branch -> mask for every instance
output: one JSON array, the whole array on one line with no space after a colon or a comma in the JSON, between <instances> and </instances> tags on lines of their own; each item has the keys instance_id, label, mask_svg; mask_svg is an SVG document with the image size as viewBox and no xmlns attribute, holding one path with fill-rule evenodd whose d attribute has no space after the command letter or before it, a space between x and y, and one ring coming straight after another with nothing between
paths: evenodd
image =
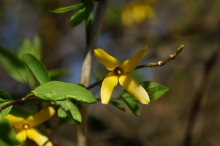
<instances>
[{"instance_id":1,"label":"branch","mask_svg":"<svg viewBox=\"0 0 220 146\"><path fill-rule=\"evenodd\" d=\"M134 69L136 69L148 67L155 67L162 66L169 62L169 61L173 60L177 57L184 47L184 45L181 45L174 54L170 55L171 56L167 59L163 61L159 61L154 63L147 64L138 66Z\"/></svg>"},{"instance_id":2,"label":"branch","mask_svg":"<svg viewBox=\"0 0 220 146\"><path fill-rule=\"evenodd\" d=\"M90 39L86 47L86 52L84 60L82 66L80 82L80 84L84 85L86 87L89 85L90 81L91 74L93 61L93 51L96 47L101 30L108 4L109 0L101 0L103 1L99 1L97 6L95 15L94 19L90 36ZM88 105L81 103L83 104L79 104L78 108L82 116L82 122L80 126L77 126L77 146L86 146L87 144L87 107Z\"/></svg>"},{"instance_id":3,"label":"branch","mask_svg":"<svg viewBox=\"0 0 220 146\"><path fill-rule=\"evenodd\" d=\"M1 111L8 107L12 105L17 104L21 102L28 101L37 101L50 102L48 100L44 100L36 97L32 97L30 98L22 98L15 100L13 100L13 101L9 103L4 105L5 106L0 107L0 111Z\"/></svg>"}]
</instances>

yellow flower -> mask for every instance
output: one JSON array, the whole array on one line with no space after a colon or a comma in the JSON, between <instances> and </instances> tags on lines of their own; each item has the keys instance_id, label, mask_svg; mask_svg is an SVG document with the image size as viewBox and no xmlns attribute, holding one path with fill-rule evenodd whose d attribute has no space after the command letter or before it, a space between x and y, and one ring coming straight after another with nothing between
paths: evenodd
<instances>
[{"instance_id":1,"label":"yellow flower","mask_svg":"<svg viewBox=\"0 0 220 146\"><path fill-rule=\"evenodd\" d=\"M101 63L110 71L104 79L102 84L101 91L101 100L103 104L108 104L114 88L117 84L119 80L120 85L124 88L137 99L140 103L144 104L148 104L150 101L148 94L144 88L131 76L127 73L135 69L138 64L145 54L147 49L143 49L138 52L133 58L129 60L125 60L124 62L120 64L120 62L115 58L111 56L102 49L94 49L94 54L97 60Z\"/></svg>"},{"instance_id":2,"label":"yellow flower","mask_svg":"<svg viewBox=\"0 0 220 146\"><path fill-rule=\"evenodd\" d=\"M14 128L15 128L16 134L17 132L16 137L21 143L23 142L28 138L34 141L40 146L52 146L52 144L48 139L47 137L43 135L35 129L33 128L36 126L44 122L50 118L55 114L55 110L51 107L49 107L47 108L40 111L40 112L30 116L25 119L22 117L17 117L10 114L8 114L5 118L9 120Z\"/></svg>"},{"instance_id":3,"label":"yellow flower","mask_svg":"<svg viewBox=\"0 0 220 146\"><path fill-rule=\"evenodd\" d=\"M121 16L123 25L128 27L133 25L134 23L139 24L143 22L146 18L155 18L155 14L154 9L150 6L141 1L134 1L136 2L132 2L126 5L124 8Z\"/></svg>"}]
</instances>

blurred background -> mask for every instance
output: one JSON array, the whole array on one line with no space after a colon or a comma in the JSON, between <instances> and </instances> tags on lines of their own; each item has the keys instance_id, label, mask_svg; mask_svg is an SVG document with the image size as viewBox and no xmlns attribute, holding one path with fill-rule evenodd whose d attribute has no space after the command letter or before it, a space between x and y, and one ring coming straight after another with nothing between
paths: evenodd
<instances>
[{"instance_id":1,"label":"blurred background","mask_svg":"<svg viewBox=\"0 0 220 146\"><path fill-rule=\"evenodd\" d=\"M136 116L126 108L126 112L123 112L110 105L103 105L99 102L93 104L89 107L88 134L88 146L171 146L188 145L186 137L191 137L191 145L198 146L215 146L220 144L220 67L219 51L220 33L220 1L216 0L196 0L192 1L188 0L168 0L164 1L154 0L111 0L109 6L97 47L102 48L122 62L123 61L132 57L139 50L147 46L148 50L146 55L140 64L144 64L164 60L174 53L178 47L184 43L185 47L181 54L174 60L161 67L139 69L132 72L136 79L141 82L148 80L157 82L165 86L169 87L169 90L162 98L147 105L140 105L141 112L140 116ZM24 39L28 39L32 42L36 35L40 38L42 61L48 70L60 68L70 71L69 76L65 76L59 79L68 82L79 83L82 62L85 49L85 39L84 22L73 29L69 27L70 18L75 11L71 11L63 14L55 14L50 11L60 7L76 4L80 1L72 0L46 0L42 1L36 0L0 0L0 45L8 48L15 52L23 43ZM12 80L0 62L0 88L6 91L15 99L24 97L28 91L26 85L20 83ZM58 125L57 118L50 121L58 141L59 145L71 146L75 144L75 125L67 124ZM108 70L94 59L94 65L91 82L93 84L97 79L102 79L106 74ZM115 97L123 90L119 85L113 93ZM99 87L92 89L93 94L99 95Z\"/></svg>"}]
</instances>

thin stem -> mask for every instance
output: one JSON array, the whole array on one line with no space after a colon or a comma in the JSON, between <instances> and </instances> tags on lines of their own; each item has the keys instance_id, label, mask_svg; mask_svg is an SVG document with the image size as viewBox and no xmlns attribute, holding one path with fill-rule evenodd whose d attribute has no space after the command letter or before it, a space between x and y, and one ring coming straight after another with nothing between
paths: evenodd
<instances>
[{"instance_id":1,"label":"thin stem","mask_svg":"<svg viewBox=\"0 0 220 146\"><path fill-rule=\"evenodd\" d=\"M47 102L49 101L45 100L35 97L31 97L33 98L25 98L27 99L22 98L15 100L9 103L4 105L5 106L0 107L0 111L3 110L8 107L12 105L17 104L21 102L28 101L42 101Z\"/></svg>"},{"instance_id":2,"label":"thin stem","mask_svg":"<svg viewBox=\"0 0 220 146\"><path fill-rule=\"evenodd\" d=\"M97 6L95 15L93 23L89 42L86 47L86 52L84 60L82 66L80 82L80 84L85 85L83 86L88 87L89 86L92 68L93 60L93 51L96 47L101 30L103 24L104 18L107 8L109 0L102 0L104 1L99 1ZM82 122L80 126L77 126L77 146L86 146L87 144L87 111L88 105L83 103L79 105L79 109L82 116Z\"/></svg>"},{"instance_id":3,"label":"thin stem","mask_svg":"<svg viewBox=\"0 0 220 146\"><path fill-rule=\"evenodd\" d=\"M165 59L167 60L161 61L160 61L148 64L137 66L135 69L143 68L148 67L155 67L162 66L171 61L172 60L173 60L177 57L184 47L184 45L181 45L174 54L170 55L169 58Z\"/></svg>"},{"instance_id":4,"label":"thin stem","mask_svg":"<svg viewBox=\"0 0 220 146\"><path fill-rule=\"evenodd\" d=\"M159 61L154 63L144 64L146 65L140 65L135 68L136 69L138 69L148 67L155 67L162 66L169 62L170 61L175 59L183 49L184 47L184 45L181 45L174 54L170 55L171 56L167 59L163 61ZM88 89L88 90L93 88L102 83L103 79L101 80L96 82L87 87L86 89Z\"/></svg>"}]
</instances>

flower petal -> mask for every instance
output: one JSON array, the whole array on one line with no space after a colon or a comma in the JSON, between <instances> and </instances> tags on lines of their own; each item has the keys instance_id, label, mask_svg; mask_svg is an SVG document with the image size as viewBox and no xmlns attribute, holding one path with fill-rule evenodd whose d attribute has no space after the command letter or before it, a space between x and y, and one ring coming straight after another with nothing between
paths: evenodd
<instances>
[{"instance_id":1,"label":"flower petal","mask_svg":"<svg viewBox=\"0 0 220 146\"><path fill-rule=\"evenodd\" d=\"M109 71L113 71L114 68L120 65L120 63L117 59L110 55L102 49L95 49L94 51L94 55L98 61L104 65Z\"/></svg>"},{"instance_id":2,"label":"flower petal","mask_svg":"<svg viewBox=\"0 0 220 146\"><path fill-rule=\"evenodd\" d=\"M122 86L131 94L142 104L148 104L150 101L149 96L145 89L131 76L128 74L124 74L126 75L122 75L119 77L119 81L121 85Z\"/></svg>"},{"instance_id":3,"label":"flower petal","mask_svg":"<svg viewBox=\"0 0 220 146\"><path fill-rule=\"evenodd\" d=\"M22 128L23 123L24 125L25 119L21 117L17 117L10 114L9 114L4 118L8 119L13 126L13 127L17 129Z\"/></svg>"},{"instance_id":4,"label":"flower petal","mask_svg":"<svg viewBox=\"0 0 220 146\"><path fill-rule=\"evenodd\" d=\"M39 146L54 146L52 144L47 137L43 135L35 129L31 128L32 129L28 129L27 132L27 137L32 140L36 142Z\"/></svg>"},{"instance_id":5,"label":"flower petal","mask_svg":"<svg viewBox=\"0 0 220 146\"><path fill-rule=\"evenodd\" d=\"M134 56L134 57L129 60L125 60L121 65L121 66L125 72L129 72L135 69L138 64L144 56L146 52L147 49L146 48L141 50Z\"/></svg>"},{"instance_id":6,"label":"flower petal","mask_svg":"<svg viewBox=\"0 0 220 146\"><path fill-rule=\"evenodd\" d=\"M109 101L111 97L114 87L117 85L118 81L118 76L115 76L113 72L109 72L111 73L108 73L106 77L105 76L103 83L102 81L101 94L101 102L104 104L108 104Z\"/></svg>"},{"instance_id":7,"label":"flower petal","mask_svg":"<svg viewBox=\"0 0 220 146\"><path fill-rule=\"evenodd\" d=\"M21 130L17 132L16 137L21 143L25 141L26 141L27 135L26 130Z\"/></svg>"},{"instance_id":8,"label":"flower petal","mask_svg":"<svg viewBox=\"0 0 220 146\"><path fill-rule=\"evenodd\" d=\"M28 124L32 127L33 127L42 123L46 121L52 117L55 113L55 111L53 107L49 107L47 108L46 108L42 110L38 113L35 114L28 117L26 121L27 121Z\"/></svg>"}]
</instances>

